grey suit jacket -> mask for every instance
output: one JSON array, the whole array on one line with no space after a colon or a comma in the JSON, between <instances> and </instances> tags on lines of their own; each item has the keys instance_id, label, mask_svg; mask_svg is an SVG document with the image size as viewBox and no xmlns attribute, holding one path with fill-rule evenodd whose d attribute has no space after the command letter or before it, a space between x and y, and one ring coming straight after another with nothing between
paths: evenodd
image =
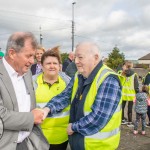
<instances>
[{"instance_id":1,"label":"grey suit jacket","mask_svg":"<svg viewBox=\"0 0 150 150\"><path fill-rule=\"evenodd\" d=\"M30 112L18 112L18 105L14 89L10 78L3 64L2 60L0 60L0 116L3 120L4 124L4 131L3 136L0 140L0 149L5 150L16 150L16 148L18 136L19 131L29 131L31 132L30 136L25 140L27 141L29 146L29 150L47 150L49 149L49 145L41 132L37 126L34 126L34 121L33 114ZM29 71L24 77L25 85L26 83L27 93L30 94L31 100L31 110L35 108L36 104L35 102L35 98L32 81L31 76L31 72ZM35 138L37 142L41 142L39 149L37 143L34 144L35 140ZM32 147L31 145L30 143L32 143Z\"/></svg>"}]
</instances>

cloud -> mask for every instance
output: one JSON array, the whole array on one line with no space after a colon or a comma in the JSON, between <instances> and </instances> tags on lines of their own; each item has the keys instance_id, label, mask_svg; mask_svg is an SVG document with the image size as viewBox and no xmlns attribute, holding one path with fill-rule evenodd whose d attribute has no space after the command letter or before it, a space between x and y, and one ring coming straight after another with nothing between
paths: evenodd
<instances>
[{"instance_id":1,"label":"cloud","mask_svg":"<svg viewBox=\"0 0 150 150\"><path fill-rule=\"evenodd\" d=\"M104 29L105 30L116 30L116 31L124 29L128 29L130 27L134 26L134 22L133 20L128 13L122 10L119 10L115 11L111 12L111 13L105 21L106 26L105 24Z\"/></svg>"},{"instance_id":2,"label":"cloud","mask_svg":"<svg viewBox=\"0 0 150 150\"><path fill-rule=\"evenodd\" d=\"M129 36L124 39L124 44L125 42L127 46L127 44L130 46L134 46L135 47L136 46L141 49L141 48L146 49L144 48L150 47L150 41L149 43L150 35L150 31L140 31L136 33L131 35L132 36Z\"/></svg>"},{"instance_id":3,"label":"cloud","mask_svg":"<svg viewBox=\"0 0 150 150\"><path fill-rule=\"evenodd\" d=\"M126 59L137 59L143 55L149 53L150 41L149 43L150 29L150 13L149 15L150 4L149 0L125 0L113 0L109 1L105 0L75 0L76 4L74 4L75 37L75 45L79 42L87 40L91 40L96 42L99 44L102 51L102 55L107 56L112 50L116 45L125 55ZM67 52L71 51L72 43L71 39L72 33L72 3L74 1L66 0L61 0L57 1L51 0L42 0L44 1L30 0L23 1L17 0L13 0L13 2L9 0L0 0L1 5L0 6L0 46L4 52L6 46L6 42L10 34L16 31L29 31L33 32L39 41L40 35L40 31L43 36L43 46L47 48L52 47L56 45L61 45L62 52Z\"/></svg>"}]
</instances>

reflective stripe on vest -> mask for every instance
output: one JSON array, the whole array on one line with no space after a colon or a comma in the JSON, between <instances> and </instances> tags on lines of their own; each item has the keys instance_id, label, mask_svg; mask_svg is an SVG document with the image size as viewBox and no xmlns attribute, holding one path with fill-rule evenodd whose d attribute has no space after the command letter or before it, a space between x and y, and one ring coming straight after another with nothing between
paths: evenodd
<instances>
[{"instance_id":1,"label":"reflective stripe on vest","mask_svg":"<svg viewBox=\"0 0 150 150\"><path fill-rule=\"evenodd\" d=\"M120 128L115 128L117 129L112 130L109 132L99 132L95 134L88 136L86 136L86 138L97 139L102 139L100 140L108 138L117 134L120 132Z\"/></svg>"},{"instance_id":2,"label":"reflective stripe on vest","mask_svg":"<svg viewBox=\"0 0 150 150\"><path fill-rule=\"evenodd\" d=\"M71 111L64 111L66 112L62 112L55 114L53 114L53 115L49 117L48 115L47 118L62 118L68 116L69 116L70 112ZM42 108L48 103L37 103L37 108L39 105L41 109Z\"/></svg>"},{"instance_id":3,"label":"reflective stripe on vest","mask_svg":"<svg viewBox=\"0 0 150 150\"><path fill-rule=\"evenodd\" d=\"M100 82L99 82L102 77L107 73L112 72L113 74L112 69L111 71L108 67L107 69L103 70L99 76L97 80L97 90L99 87Z\"/></svg>"},{"instance_id":4,"label":"reflective stripe on vest","mask_svg":"<svg viewBox=\"0 0 150 150\"><path fill-rule=\"evenodd\" d=\"M40 108L44 108L45 107L47 103L36 103L37 107Z\"/></svg>"},{"instance_id":5,"label":"reflective stripe on vest","mask_svg":"<svg viewBox=\"0 0 150 150\"><path fill-rule=\"evenodd\" d=\"M123 96L130 96L134 97L136 95L134 94L128 94L122 93Z\"/></svg>"}]
</instances>

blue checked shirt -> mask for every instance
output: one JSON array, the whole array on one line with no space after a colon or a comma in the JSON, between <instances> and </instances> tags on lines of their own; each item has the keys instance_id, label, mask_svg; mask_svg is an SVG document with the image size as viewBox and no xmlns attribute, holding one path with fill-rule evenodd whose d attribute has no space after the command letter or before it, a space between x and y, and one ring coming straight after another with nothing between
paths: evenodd
<instances>
[{"instance_id":1,"label":"blue checked shirt","mask_svg":"<svg viewBox=\"0 0 150 150\"><path fill-rule=\"evenodd\" d=\"M91 135L96 133L100 130L103 129L108 122L111 118L117 107L120 100L121 94L121 89L118 81L113 77L109 76L110 77L107 77L100 87L99 87L97 96L96 97L92 107L91 106L92 112L85 116L81 118L80 119L79 121L72 123L72 130L75 132L77 132L85 136L87 135ZM72 90L74 79L72 79L64 91L59 95L53 98L53 99L45 106L50 108L52 114L59 112L70 104Z\"/></svg>"}]
</instances>

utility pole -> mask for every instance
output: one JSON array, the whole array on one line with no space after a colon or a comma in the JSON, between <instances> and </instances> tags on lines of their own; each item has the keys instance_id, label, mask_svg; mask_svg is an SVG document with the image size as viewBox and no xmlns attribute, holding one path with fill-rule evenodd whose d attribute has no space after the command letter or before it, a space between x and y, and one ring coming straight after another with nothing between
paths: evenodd
<instances>
[{"instance_id":1,"label":"utility pole","mask_svg":"<svg viewBox=\"0 0 150 150\"><path fill-rule=\"evenodd\" d=\"M42 41L43 39L41 31L41 25L39 29L40 29L40 45L42 45Z\"/></svg>"},{"instance_id":2,"label":"utility pole","mask_svg":"<svg viewBox=\"0 0 150 150\"><path fill-rule=\"evenodd\" d=\"M73 2L72 5L72 52L74 49L74 4L76 4L76 2Z\"/></svg>"}]
</instances>

